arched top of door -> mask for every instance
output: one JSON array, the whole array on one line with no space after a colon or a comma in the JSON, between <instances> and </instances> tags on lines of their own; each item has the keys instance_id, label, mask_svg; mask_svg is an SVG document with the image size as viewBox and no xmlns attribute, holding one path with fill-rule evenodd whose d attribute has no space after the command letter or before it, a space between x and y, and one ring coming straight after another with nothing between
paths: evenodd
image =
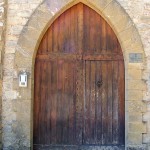
<instances>
[{"instance_id":1,"label":"arched top of door","mask_svg":"<svg viewBox=\"0 0 150 150\"><path fill-rule=\"evenodd\" d=\"M69 54L70 56L68 57L71 57L75 55L75 54L87 60L103 60L107 59L111 60L124 58L123 57L121 47L117 38L114 32L108 23L95 11L82 3L78 3L67 10L56 19L51 25L43 37L41 42L37 53L37 57L40 57L42 55L50 55L55 54L55 56L61 54Z\"/></svg>"},{"instance_id":2,"label":"arched top of door","mask_svg":"<svg viewBox=\"0 0 150 150\"><path fill-rule=\"evenodd\" d=\"M134 24L127 13L125 11L116 0L87 0L89 1L81 0L63 0L65 1L59 0L55 1L55 2L51 0L45 0L44 2L39 5L39 6L32 15L29 20L27 24L24 28L19 38L18 43L16 48L15 59L15 67L20 68L28 68L33 67L36 55L40 42L43 37L43 36L49 27L54 21L61 14L69 8L78 3L81 2L85 4L90 7L103 17L109 24L115 33L118 39L122 49L124 56L124 58L128 58L128 57L129 52L139 52L143 54L144 56L143 46L138 32ZM130 47L131 51L129 51ZM128 59L127 60L126 62L128 62Z\"/></svg>"}]
</instances>

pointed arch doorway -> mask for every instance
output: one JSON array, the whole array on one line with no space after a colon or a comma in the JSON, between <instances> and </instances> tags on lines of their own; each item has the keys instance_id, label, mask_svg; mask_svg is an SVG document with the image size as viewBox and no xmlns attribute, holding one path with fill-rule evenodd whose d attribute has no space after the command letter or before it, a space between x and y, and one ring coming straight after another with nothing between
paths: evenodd
<instances>
[{"instance_id":1,"label":"pointed arch doorway","mask_svg":"<svg viewBox=\"0 0 150 150\"><path fill-rule=\"evenodd\" d=\"M125 103L125 86L124 63L122 51L116 35L106 21L102 17L89 7L81 3L75 5L59 16L49 28L45 34L40 44L37 54L35 64L35 78L34 101L34 128L33 139L34 149L64 149L65 146L68 149L89 149L95 147L101 148L124 149L125 141Z\"/></svg>"}]
</instances>

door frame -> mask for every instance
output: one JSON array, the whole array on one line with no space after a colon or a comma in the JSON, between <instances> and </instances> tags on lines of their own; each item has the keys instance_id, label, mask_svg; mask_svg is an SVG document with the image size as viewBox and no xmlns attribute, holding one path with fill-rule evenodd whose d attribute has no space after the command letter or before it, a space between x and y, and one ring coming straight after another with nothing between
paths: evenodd
<instances>
[{"instance_id":1,"label":"door frame","mask_svg":"<svg viewBox=\"0 0 150 150\"><path fill-rule=\"evenodd\" d=\"M146 82L143 81L142 76L134 81L134 84L130 79L130 71L133 74L132 70L137 69L143 73L143 66L146 62L145 54L141 40L138 32L133 22L129 16L116 0L83 0L58 0L55 2L50 0L46 0L40 4L35 11L31 16L28 22L22 31L19 38L16 48L14 64L14 68L17 74L18 73L23 70L26 70L29 74L28 88L24 89L27 93L26 96L28 99L28 110L25 115L26 116L22 115L23 121L18 120L18 124L22 125L24 122L28 122L26 127L23 126L23 133L19 133L25 135L27 143L25 147L32 147L33 139L33 102L34 92L33 94L34 88L34 66L36 53L41 39L48 28L56 18L66 10L77 3L81 2L95 10L98 13L105 19L112 28L118 38L123 51L125 66L125 121L126 119L125 126L125 135L126 133L125 142L126 148L133 145L142 145L142 141L137 142L132 138L129 137L132 131L129 127L129 117L130 101L133 96L131 93L133 90L142 91L146 92ZM139 63L129 63L129 53L141 53L143 56L143 61ZM142 138L143 131L144 125L143 128L139 129L136 134ZM17 99L24 99L23 97L25 96L23 92L21 92ZM15 86L18 82L18 77L12 80ZM3 123L9 122L4 119ZM133 86L135 85L140 85L137 87ZM138 122L142 124L142 120ZM140 100L142 103L143 97ZM131 121L131 124L134 124L134 122ZM14 134L17 134L17 132L14 131ZM23 101L20 102L24 105ZM5 131L2 132L5 133Z\"/></svg>"}]
</instances>

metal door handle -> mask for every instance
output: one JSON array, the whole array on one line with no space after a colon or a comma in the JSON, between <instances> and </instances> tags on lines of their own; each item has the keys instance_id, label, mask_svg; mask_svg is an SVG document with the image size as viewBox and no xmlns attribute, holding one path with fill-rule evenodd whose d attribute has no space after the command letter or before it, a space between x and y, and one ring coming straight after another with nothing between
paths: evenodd
<instances>
[{"instance_id":1,"label":"metal door handle","mask_svg":"<svg viewBox=\"0 0 150 150\"><path fill-rule=\"evenodd\" d=\"M96 84L100 89L101 85L102 87L103 81L97 81Z\"/></svg>"}]
</instances>

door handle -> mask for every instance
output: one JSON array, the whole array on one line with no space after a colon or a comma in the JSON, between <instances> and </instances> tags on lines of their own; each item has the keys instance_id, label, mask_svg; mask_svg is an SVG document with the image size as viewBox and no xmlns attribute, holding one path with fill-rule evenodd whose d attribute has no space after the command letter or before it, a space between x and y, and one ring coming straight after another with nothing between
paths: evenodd
<instances>
[{"instance_id":1,"label":"door handle","mask_svg":"<svg viewBox=\"0 0 150 150\"><path fill-rule=\"evenodd\" d=\"M99 88L102 86L103 82L102 79L101 81L97 81L96 84Z\"/></svg>"}]
</instances>

